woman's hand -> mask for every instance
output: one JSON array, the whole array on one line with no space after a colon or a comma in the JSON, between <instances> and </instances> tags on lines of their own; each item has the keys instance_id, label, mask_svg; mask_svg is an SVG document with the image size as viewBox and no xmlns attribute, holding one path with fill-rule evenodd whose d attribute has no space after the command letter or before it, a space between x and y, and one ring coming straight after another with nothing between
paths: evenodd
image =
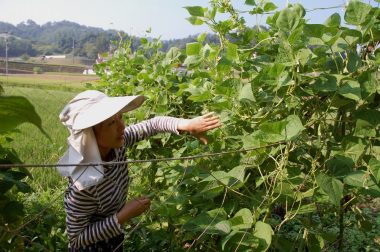
<instances>
[{"instance_id":1,"label":"woman's hand","mask_svg":"<svg viewBox=\"0 0 380 252\"><path fill-rule=\"evenodd\" d=\"M214 112L211 112L201 116L191 119L182 119L179 124L178 123L177 129L181 131L186 131L196 137L205 144L209 143L208 142L207 138L205 137L204 132L220 127L221 124L218 116L214 116Z\"/></svg>"},{"instance_id":2,"label":"woman's hand","mask_svg":"<svg viewBox=\"0 0 380 252\"><path fill-rule=\"evenodd\" d=\"M116 216L120 225L124 223L130 219L140 215L148 209L149 209L150 205L151 202L149 198L145 197L141 197L132 200L126 203L125 204L122 209L118 212Z\"/></svg>"}]
</instances>

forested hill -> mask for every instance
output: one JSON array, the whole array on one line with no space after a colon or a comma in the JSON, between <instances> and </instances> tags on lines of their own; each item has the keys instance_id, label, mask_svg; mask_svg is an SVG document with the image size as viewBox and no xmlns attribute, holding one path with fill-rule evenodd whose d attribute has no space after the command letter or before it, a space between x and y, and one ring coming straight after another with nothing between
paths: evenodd
<instances>
[{"instance_id":1,"label":"forested hill","mask_svg":"<svg viewBox=\"0 0 380 252\"><path fill-rule=\"evenodd\" d=\"M71 21L50 22L40 25L32 20L28 20L15 26L9 23L0 22L0 57L5 57L5 33L8 33L8 55L11 57L17 57L23 55L31 56L57 54L68 54L72 53L74 47L74 55L85 57L92 59L96 58L98 53L109 51L112 46L110 42L118 40L119 36L116 30L105 30L100 28L84 26ZM195 40L196 34L187 38L163 41L163 50L166 50L172 46L183 48L187 43ZM132 47L136 48L140 42L140 38L133 37L132 40ZM217 43L216 35L208 35L207 39ZM127 34L123 34L124 38L129 39L130 38Z\"/></svg>"}]
</instances>

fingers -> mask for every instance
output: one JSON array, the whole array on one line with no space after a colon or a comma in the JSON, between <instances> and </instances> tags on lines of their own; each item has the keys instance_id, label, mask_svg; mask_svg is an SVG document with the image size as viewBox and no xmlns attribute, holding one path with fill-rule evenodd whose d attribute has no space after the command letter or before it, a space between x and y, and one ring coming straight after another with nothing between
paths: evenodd
<instances>
[{"instance_id":1,"label":"fingers","mask_svg":"<svg viewBox=\"0 0 380 252\"><path fill-rule=\"evenodd\" d=\"M208 139L203 135L201 135L198 137L201 142L206 145L208 144Z\"/></svg>"},{"instance_id":2,"label":"fingers","mask_svg":"<svg viewBox=\"0 0 380 252\"><path fill-rule=\"evenodd\" d=\"M201 116L202 118L206 118L211 116L215 113L213 112L209 112Z\"/></svg>"},{"instance_id":3,"label":"fingers","mask_svg":"<svg viewBox=\"0 0 380 252\"><path fill-rule=\"evenodd\" d=\"M206 128L205 126L205 131L211 130L217 128L221 126L221 123L215 123L217 124L212 124L207 126Z\"/></svg>"},{"instance_id":4,"label":"fingers","mask_svg":"<svg viewBox=\"0 0 380 252\"><path fill-rule=\"evenodd\" d=\"M220 121L218 117L208 120L203 121L201 124L200 124L198 129L195 129L199 132L202 132L219 127L221 126L221 125Z\"/></svg>"},{"instance_id":5,"label":"fingers","mask_svg":"<svg viewBox=\"0 0 380 252\"><path fill-rule=\"evenodd\" d=\"M209 123L213 123L220 122L219 116L212 116L214 117L204 118L203 120L204 122Z\"/></svg>"},{"instance_id":6,"label":"fingers","mask_svg":"<svg viewBox=\"0 0 380 252\"><path fill-rule=\"evenodd\" d=\"M202 118L202 120L207 121L219 120L219 116L215 116L214 113L215 112L211 112L206 114L201 116L200 118Z\"/></svg>"},{"instance_id":7,"label":"fingers","mask_svg":"<svg viewBox=\"0 0 380 252\"><path fill-rule=\"evenodd\" d=\"M144 206L149 206L150 204L150 199L146 197L141 197L139 198L134 199L141 205Z\"/></svg>"}]
</instances>

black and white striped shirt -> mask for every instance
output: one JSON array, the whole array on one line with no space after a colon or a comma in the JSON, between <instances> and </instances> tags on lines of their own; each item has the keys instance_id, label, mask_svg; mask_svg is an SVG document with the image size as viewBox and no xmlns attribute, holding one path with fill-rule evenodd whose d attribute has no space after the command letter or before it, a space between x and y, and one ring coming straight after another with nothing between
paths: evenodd
<instances>
[{"instance_id":1,"label":"black and white striped shirt","mask_svg":"<svg viewBox=\"0 0 380 252\"><path fill-rule=\"evenodd\" d=\"M90 187L83 190L78 190L70 181L68 192L64 198L64 204L67 216L66 218L67 232L69 237L70 247L80 248L102 240L107 240L123 233L123 229L117 221L116 214L124 205L126 200L129 181L127 164L121 164L104 167L104 179L96 185ZM113 161L127 161L125 153L126 148L141 140L160 132L169 132L178 134L177 127L180 119L171 117L156 117L137 124L126 127L124 135L125 137L125 145L121 148L113 150Z\"/></svg>"}]
</instances>

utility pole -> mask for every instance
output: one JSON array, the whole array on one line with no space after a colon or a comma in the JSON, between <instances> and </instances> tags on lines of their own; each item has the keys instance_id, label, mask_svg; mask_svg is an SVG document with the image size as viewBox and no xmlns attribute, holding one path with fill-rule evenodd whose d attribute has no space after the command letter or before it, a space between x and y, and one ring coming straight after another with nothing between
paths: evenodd
<instances>
[{"instance_id":1,"label":"utility pole","mask_svg":"<svg viewBox=\"0 0 380 252\"><path fill-rule=\"evenodd\" d=\"M5 35L5 52L6 60L5 58L6 70L6 76L8 76L8 42L7 38L8 36L8 32L6 32Z\"/></svg>"},{"instance_id":2,"label":"utility pole","mask_svg":"<svg viewBox=\"0 0 380 252\"><path fill-rule=\"evenodd\" d=\"M75 41L73 37L73 48L72 46L73 50L72 53L73 55L72 60L73 62L72 63L74 64L74 55L75 45Z\"/></svg>"}]
</instances>

